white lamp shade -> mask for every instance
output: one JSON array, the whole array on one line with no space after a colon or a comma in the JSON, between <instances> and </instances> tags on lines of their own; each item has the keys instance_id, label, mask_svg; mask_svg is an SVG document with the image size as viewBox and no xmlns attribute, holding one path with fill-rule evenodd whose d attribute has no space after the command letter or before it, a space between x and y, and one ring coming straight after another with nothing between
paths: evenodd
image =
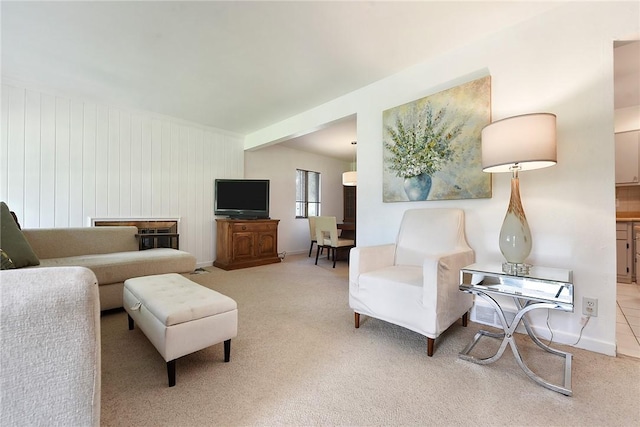
<instances>
[{"instance_id":1,"label":"white lamp shade","mask_svg":"<svg viewBox=\"0 0 640 427\"><path fill-rule=\"evenodd\" d=\"M344 186L356 186L357 184L357 171L351 171L347 172L342 173L342 182Z\"/></svg>"},{"instance_id":2,"label":"white lamp shade","mask_svg":"<svg viewBox=\"0 0 640 427\"><path fill-rule=\"evenodd\" d=\"M547 167L556 164L557 160L556 139L556 115L549 113L534 113L507 118L494 122L483 128L482 133L482 166L484 172L510 172L513 166L518 165L520 170L529 170Z\"/></svg>"}]
</instances>

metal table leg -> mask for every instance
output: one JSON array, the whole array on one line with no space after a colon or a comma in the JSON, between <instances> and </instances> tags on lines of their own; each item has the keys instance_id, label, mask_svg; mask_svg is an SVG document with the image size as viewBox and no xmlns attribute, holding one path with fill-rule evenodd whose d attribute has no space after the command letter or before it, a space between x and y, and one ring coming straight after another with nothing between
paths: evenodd
<instances>
[{"instance_id":1,"label":"metal table leg","mask_svg":"<svg viewBox=\"0 0 640 427\"><path fill-rule=\"evenodd\" d=\"M571 368L572 354L554 349L541 342L533 331L525 314L535 309L548 308L548 309L557 308L557 305L553 303L529 302L523 305L518 298L514 298L518 311L511 324L509 324L500 305L491 296L476 289L465 291L481 296L495 308L505 333L497 333L481 330L475 335L471 343L464 348L459 354L460 358L479 364L489 364L499 359L508 345L510 346L518 364L525 373L533 380L544 387L568 396L572 396L571 383ZM564 382L562 386L553 384L543 379L526 366L520 355L517 344L513 336L521 320L524 325L527 333L538 346L548 352L565 358L564 371ZM483 336L487 336L493 338L502 339L501 345L493 356L485 358L477 358L469 354Z\"/></svg>"}]
</instances>

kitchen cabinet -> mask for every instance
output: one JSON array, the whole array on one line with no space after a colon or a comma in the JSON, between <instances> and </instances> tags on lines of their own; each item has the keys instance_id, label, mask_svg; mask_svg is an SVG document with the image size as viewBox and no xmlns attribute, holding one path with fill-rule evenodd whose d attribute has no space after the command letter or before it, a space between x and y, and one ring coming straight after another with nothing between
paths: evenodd
<instances>
[{"instance_id":1,"label":"kitchen cabinet","mask_svg":"<svg viewBox=\"0 0 640 427\"><path fill-rule=\"evenodd\" d=\"M615 133L615 181L617 186L632 185L640 185L640 130L633 130L635 131Z\"/></svg>"},{"instance_id":2,"label":"kitchen cabinet","mask_svg":"<svg viewBox=\"0 0 640 427\"><path fill-rule=\"evenodd\" d=\"M616 222L616 243L617 265L617 282L622 283L631 283L633 274L633 263L634 253L632 235L632 222Z\"/></svg>"},{"instance_id":3,"label":"kitchen cabinet","mask_svg":"<svg viewBox=\"0 0 640 427\"><path fill-rule=\"evenodd\" d=\"M279 220L248 220L216 219L217 226L216 259L213 265L226 270L230 270L280 262L277 251L277 231Z\"/></svg>"}]
</instances>

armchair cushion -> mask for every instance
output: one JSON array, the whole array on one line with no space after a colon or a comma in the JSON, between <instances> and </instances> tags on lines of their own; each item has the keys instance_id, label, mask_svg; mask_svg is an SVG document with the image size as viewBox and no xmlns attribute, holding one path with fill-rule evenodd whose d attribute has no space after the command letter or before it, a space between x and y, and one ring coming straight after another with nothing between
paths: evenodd
<instances>
[{"instance_id":1,"label":"armchair cushion","mask_svg":"<svg viewBox=\"0 0 640 427\"><path fill-rule=\"evenodd\" d=\"M409 266L389 266L367 273L361 274L359 283L361 290L382 291L393 290L395 295L395 292L409 285L412 291L416 291L420 292L417 296L422 300L423 278L423 273L421 267Z\"/></svg>"},{"instance_id":2,"label":"armchair cushion","mask_svg":"<svg viewBox=\"0 0 640 427\"><path fill-rule=\"evenodd\" d=\"M396 245L396 265L410 265L419 266L423 264L425 254L436 254L468 248L464 235L464 216L451 214L450 209L412 209L405 212L398 235Z\"/></svg>"},{"instance_id":3,"label":"armchair cushion","mask_svg":"<svg viewBox=\"0 0 640 427\"><path fill-rule=\"evenodd\" d=\"M391 266L368 273L363 274L360 279L360 295L364 301L384 301L383 306L375 303L370 307L376 311L376 318L401 326L419 333L426 327L421 325L424 321L421 310L422 292L422 268L413 266ZM412 307L408 306L407 301L411 301ZM372 313L362 313L370 315Z\"/></svg>"}]
</instances>

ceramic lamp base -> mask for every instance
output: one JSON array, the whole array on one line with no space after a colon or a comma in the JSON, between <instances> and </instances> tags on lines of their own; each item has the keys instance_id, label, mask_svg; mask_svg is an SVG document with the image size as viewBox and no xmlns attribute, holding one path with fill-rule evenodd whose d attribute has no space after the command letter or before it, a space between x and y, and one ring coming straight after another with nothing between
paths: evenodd
<instances>
[{"instance_id":1,"label":"ceramic lamp base","mask_svg":"<svg viewBox=\"0 0 640 427\"><path fill-rule=\"evenodd\" d=\"M509 206L502 225L499 238L499 246L507 264L514 265L521 265L525 264L525 260L531 252L532 246L532 239L531 234L521 202L519 187L519 179L517 175L517 171L514 171L514 175L511 180L511 196Z\"/></svg>"}]
</instances>

